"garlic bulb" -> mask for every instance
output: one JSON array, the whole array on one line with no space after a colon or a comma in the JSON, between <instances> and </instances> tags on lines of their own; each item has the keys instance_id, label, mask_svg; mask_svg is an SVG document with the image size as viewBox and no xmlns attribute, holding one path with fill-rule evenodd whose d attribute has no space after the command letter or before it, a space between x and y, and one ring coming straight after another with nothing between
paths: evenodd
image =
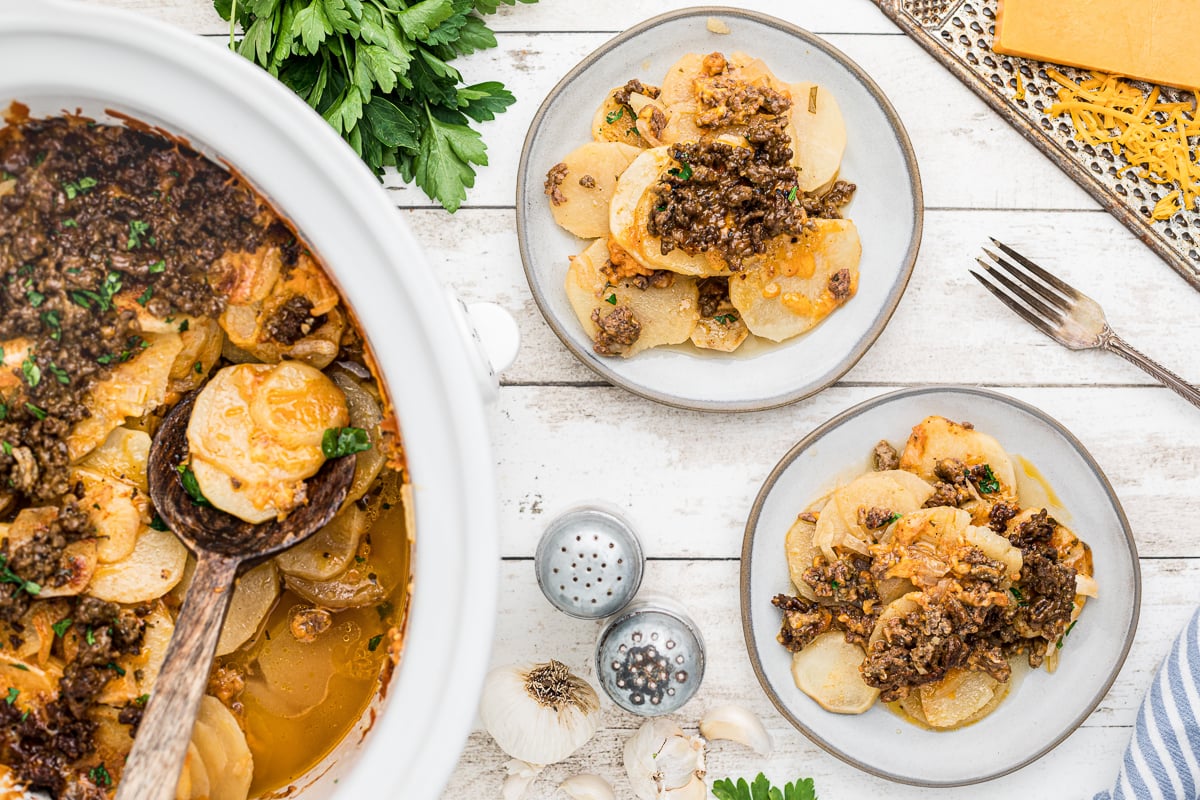
<instances>
[{"instance_id":1,"label":"garlic bulb","mask_svg":"<svg viewBox=\"0 0 1200 800\"><path fill-rule=\"evenodd\" d=\"M703 800L707 795L705 756L705 740L700 737L688 737L678 725L666 719L650 719L626 743L624 749L624 763L631 785L640 800Z\"/></svg>"},{"instance_id":2,"label":"garlic bulb","mask_svg":"<svg viewBox=\"0 0 1200 800\"><path fill-rule=\"evenodd\" d=\"M525 794L529 787L539 774L543 771L544 767L540 765L534 765L518 759L511 759L505 766L508 776L502 785L501 800L520 800Z\"/></svg>"},{"instance_id":3,"label":"garlic bulb","mask_svg":"<svg viewBox=\"0 0 1200 800\"><path fill-rule=\"evenodd\" d=\"M593 774L583 774L574 776L565 780L559 785L559 789L565 793L574 800L615 800L615 794L611 786L605 779Z\"/></svg>"},{"instance_id":4,"label":"garlic bulb","mask_svg":"<svg viewBox=\"0 0 1200 800\"><path fill-rule=\"evenodd\" d=\"M774 746L770 735L761 721L754 713L740 706L730 704L710 709L699 724L700 733L709 740L730 740L745 745L764 757L769 756Z\"/></svg>"},{"instance_id":5,"label":"garlic bulb","mask_svg":"<svg viewBox=\"0 0 1200 800\"><path fill-rule=\"evenodd\" d=\"M493 670L486 679L480 709L480 715L485 728L504 752L516 759L539 765L552 764L566 758L592 737L598 726L600 705L597 693L587 682L571 673L563 663L552 660L547 663L503 667Z\"/></svg>"}]
</instances>

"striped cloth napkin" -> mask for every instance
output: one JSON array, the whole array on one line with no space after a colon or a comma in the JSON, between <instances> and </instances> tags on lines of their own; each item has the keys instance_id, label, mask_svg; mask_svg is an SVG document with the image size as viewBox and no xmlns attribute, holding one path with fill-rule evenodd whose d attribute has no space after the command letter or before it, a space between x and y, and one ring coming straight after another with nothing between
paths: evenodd
<instances>
[{"instance_id":1,"label":"striped cloth napkin","mask_svg":"<svg viewBox=\"0 0 1200 800\"><path fill-rule=\"evenodd\" d=\"M1138 713L1133 736L1124 756L1114 789L1098 793L1093 800L1196 800L1200 795L1200 610L1197 611L1180 634L1160 668Z\"/></svg>"}]
</instances>

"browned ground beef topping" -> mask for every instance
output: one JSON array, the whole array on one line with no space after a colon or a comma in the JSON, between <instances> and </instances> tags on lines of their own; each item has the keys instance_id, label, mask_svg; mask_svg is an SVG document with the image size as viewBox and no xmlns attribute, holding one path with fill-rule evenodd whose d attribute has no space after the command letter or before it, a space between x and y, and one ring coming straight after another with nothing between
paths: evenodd
<instances>
[{"instance_id":1,"label":"browned ground beef topping","mask_svg":"<svg viewBox=\"0 0 1200 800\"><path fill-rule=\"evenodd\" d=\"M609 356L623 354L637 341L641 332L641 326L632 311L626 306L621 306L602 316L600 309L593 310L591 319L599 327L594 342L594 349L597 354Z\"/></svg>"},{"instance_id":2,"label":"browned ground beef topping","mask_svg":"<svg viewBox=\"0 0 1200 800\"><path fill-rule=\"evenodd\" d=\"M310 313L313 307L311 300L301 295L294 295L279 308L267 323L267 331L273 340L289 346L306 336L321 324L324 318L315 318Z\"/></svg>"},{"instance_id":3,"label":"browned ground beef topping","mask_svg":"<svg viewBox=\"0 0 1200 800\"><path fill-rule=\"evenodd\" d=\"M58 697L37 713L25 714L16 703L0 703L0 760L14 769L17 778L31 788L47 791L53 796L99 798L107 797L103 785L97 785L98 775L90 775L85 759L94 749L93 735L98 724L88 716L88 712L107 682L114 677L119 657L140 652L145 625L141 618L146 608L131 609L87 597L79 597L66 617L73 621L64 636L55 638L56 653L64 648L67 637L71 637L78 652L65 668Z\"/></svg>"},{"instance_id":4,"label":"browned ground beef topping","mask_svg":"<svg viewBox=\"0 0 1200 800\"><path fill-rule=\"evenodd\" d=\"M859 507L857 514L859 524L870 530L877 530L885 527L892 521L894 514L890 508L874 507L868 509L864 507Z\"/></svg>"},{"instance_id":5,"label":"browned ground beef topping","mask_svg":"<svg viewBox=\"0 0 1200 800\"><path fill-rule=\"evenodd\" d=\"M80 400L91 383L108 376L110 365L135 356L142 344L134 315L111 308L110 298L118 289L137 292L141 303L155 316L218 314L222 305L204 280L209 264L227 251L254 250L266 236L291 237L281 224L266 231L259 221L262 208L252 193L220 168L185 147L123 127L94 125L81 118L57 118L8 126L0 132L0 342L27 336L34 344L34 355L15 372L22 384L23 398L0 396L0 441L10 445L0 453L0 493L14 489L38 502L51 501L68 491L65 437L72 425L88 415Z\"/></svg>"},{"instance_id":6,"label":"browned ground beef topping","mask_svg":"<svg viewBox=\"0 0 1200 800\"><path fill-rule=\"evenodd\" d=\"M613 99L621 105L628 106L630 101L630 95L634 93L640 94L653 99L658 98L661 92L659 88L646 85L636 78L630 80L622 87L613 93Z\"/></svg>"},{"instance_id":7,"label":"browned ground beef topping","mask_svg":"<svg viewBox=\"0 0 1200 800\"><path fill-rule=\"evenodd\" d=\"M881 440L875 447L872 454L873 468L876 471L882 471L898 469L900 464L899 454L893 446L886 441Z\"/></svg>"},{"instance_id":8,"label":"browned ground beef topping","mask_svg":"<svg viewBox=\"0 0 1200 800\"><path fill-rule=\"evenodd\" d=\"M828 283L828 288L832 296L839 301L843 301L849 297L851 288L851 278L849 269L841 269L832 275Z\"/></svg>"},{"instance_id":9,"label":"browned ground beef topping","mask_svg":"<svg viewBox=\"0 0 1200 800\"><path fill-rule=\"evenodd\" d=\"M544 192L555 206L562 204L567 201L561 190L561 185L567 174L568 168L565 163L558 163L549 170L544 185Z\"/></svg>"},{"instance_id":10,"label":"browned ground beef topping","mask_svg":"<svg viewBox=\"0 0 1200 800\"><path fill-rule=\"evenodd\" d=\"M807 217L797 198L797 173L791 164L792 152L788 135L781 123L756 119L746 132L750 147L738 147L709 137L673 146L670 155L683 166L662 177L656 188L657 200L649 219L649 232L661 238L661 250L664 255L678 247L691 255L715 249L737 271L747 260L766 251L766 242L777 235L802 235Z\"/></svg>"},{"instance_id":11,"label":"browned ground beef topping","mask_svg":"<svg viewBox=\"0 0 1200 800\"><path fill-rule=\"evenodd\" d=\"M842 218L841 209L851 201L856 190L856 185L839 179L825 194L803 196L801 203L809 218L834 219Z\"/></svg>"},{"instance_id":12,"label":"browned ground beef topping","mask_svg":"<svg viewBox=\"0 0 1200 800\"><path fill-rule=\"evenodd\" d=\"M585 188L592 189L596 187L596 180L590 175L585 174L578 181L579 185Z\"/></svg>"},{"instance_id":13,"label":"browned ground beef topping","mask_svg":"<svg viewBox=\"0 0 1200 800\"><path fill-rule=\"evenodd\" d=\"M729 301L729 294L728 277L711 277L702 279L698 284L699 296L699 310L701 317L713 317L718 313L723 304Z\"/></svg>"}]
</instances>

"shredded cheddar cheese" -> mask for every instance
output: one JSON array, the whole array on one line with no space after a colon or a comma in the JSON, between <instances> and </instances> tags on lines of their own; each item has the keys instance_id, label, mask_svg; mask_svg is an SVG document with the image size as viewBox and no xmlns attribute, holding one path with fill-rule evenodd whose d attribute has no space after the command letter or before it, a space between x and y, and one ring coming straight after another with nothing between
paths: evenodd
<instances>
[{"instance_id":1,"label":"shredded cheddar cheese","mask_svg":"<svg viewBox=\"0 0 1200 800\"><path fill-rule=\"evenodd\" d=\"M1068 116L1073 124L1076 139L1089 145L1109 145L1115 154L1129 163L1124 170L1152 183L1173 188L1171 192L1157 202L1151 213L1153 220L1166 220L1181 210L1194 210L1200 191L1200 165L1193 139L1200 136L1200 122L1196 116L1196 94L1191 102L1166 102L1161 100L1160 89L1156 87L1146 94L1120 77L1093 72L1092 77L1077 83L1056 70L1048 69L1047 74L1060 85L1056 103L1046 111L1049 117Z\"/></svg>"}]
</instances>

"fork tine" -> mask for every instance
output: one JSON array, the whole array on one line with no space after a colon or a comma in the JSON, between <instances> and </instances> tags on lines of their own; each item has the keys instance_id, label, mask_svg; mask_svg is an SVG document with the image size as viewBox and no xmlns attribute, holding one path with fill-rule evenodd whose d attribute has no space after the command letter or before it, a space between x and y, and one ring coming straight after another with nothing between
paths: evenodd
<instances>
[{"instance_id":1,"label":"fork tine","mask_svg":"<svg viewBox=\"0 0 1200 800\"><path fill-rule=\"evenodd\" d=\"M1040 282L1029 274L986 248L982 248L985 254L996 263L989 267L989 271L999 274L997 268L1004 270L1009 275L1063 312L1070 312L1072 301L1065 299L1048 286Z\"/></svg>"},{"instance_id":2,"label":"fork tine","mask_svg":"<svg viewBox=\"0 0 1200 800\"><path fill-rule=\"evenodd\" d=\"M987 290L1019 316L1051 339L1058 340L1053 327L1044 319L1038 316L1001 290L974 270L970 270L970 274L976 278Z\"/></svg>"},{"instance_id":3,"label":"fork tine","mask_svg":"<svg viewBox=\"0 0 1200 800\"><path fill-rule=\"evenodd\" d=\"M1038 277L1055 288L1066 297L1073 300L1078 300L1082 295L1078 290L1043 269L1007 245L992 237L988 238L1002 251Z\"/></svg>"},{"instance_id":4,"label":"fork tine","mask_svg":"<svg viewBox=\"0 0 1200 800\"><path fill-rule=\"evenodd\" d=\"M977 258L977 262L984 268L988 275L1022 300L1045 319L1051 320L1056 325L1061 324L1064 318L1063 310L1050 307L995 268L995 266Z\"/></svg>"}]
</instances>

